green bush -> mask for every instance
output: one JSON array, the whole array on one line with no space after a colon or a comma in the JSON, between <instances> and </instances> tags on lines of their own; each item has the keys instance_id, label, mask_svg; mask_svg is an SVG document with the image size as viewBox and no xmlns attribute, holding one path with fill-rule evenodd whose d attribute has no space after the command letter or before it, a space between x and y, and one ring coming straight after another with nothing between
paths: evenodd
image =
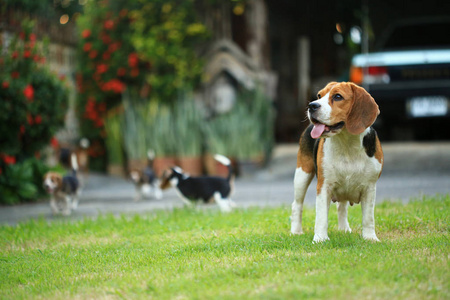
<instances>
[{"instance_id":1,"label":"green bush","mask_svg":"<svg viewBox=\"0 0 450 300\"><path fill-rule=\"evenodd\" d=\"M40 152L45 146L49 145L50 141L59 128L64 125L64 119L68 101L68 91L63 82L57 75L51 73L42 63L44 59L42 53L46 43L41 43L38 48L36 37L31 31L33 23L27 20L23 24L23 31L13 38L7 50L0 47L0 53L5 53L0 59L0 85L0 150L0 203L13 203L33 198L39 190L38 184L33 181L35 176L28 175L38 173L38 177L41 181L43 168L38 166L34 156L40 157Z\"/></svg>"}]
</instances>

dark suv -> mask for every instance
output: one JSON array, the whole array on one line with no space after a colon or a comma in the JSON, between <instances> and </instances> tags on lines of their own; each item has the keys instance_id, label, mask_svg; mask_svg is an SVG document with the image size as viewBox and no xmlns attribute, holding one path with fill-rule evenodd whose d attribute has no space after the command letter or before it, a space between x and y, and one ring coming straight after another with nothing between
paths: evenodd
<instances>
[{"instance_id":1,"label":"dark suv","mask_svg":"<svg viewBox=\"0 0 450 300\"><path fill-rule=\"evenodd\" d=\"M391 26L380 39L376 52L357 55L353 58L350 73L350 80L365 87L378 103L381 111L379 122L375 124L385 138L391 138L446 139L450 138L450 24L450 18L422 18L413 20L397 22Z\"/></svg>"}]
</instances>

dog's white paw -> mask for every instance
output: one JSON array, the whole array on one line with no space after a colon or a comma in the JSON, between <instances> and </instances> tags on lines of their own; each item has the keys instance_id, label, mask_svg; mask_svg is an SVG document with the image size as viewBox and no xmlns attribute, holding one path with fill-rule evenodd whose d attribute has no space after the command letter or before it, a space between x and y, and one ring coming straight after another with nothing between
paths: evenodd
<instances>
[{"instance_id":1,"label":"dog's white paw","mask_svg":"<svg viewBox=\"0 0 450 300\"><path fill-rule=\"evenodd\" d=\"M339 225L338 230L343 231L347 233L351 233L352 232L351 228L347 225L348 226L340 226Z\"/></svg>"},{"instance_id":2,"label":"dog's white paw","mask_svg":"<svg viewBox=\"0 0 450 300\"><path fill-rule=\"evenodd\" d=\"M380 242L380 241L377 237L377 236L373 234L374 235L363 235L363 239L368 240L366 241L376 242Z\"/></svg>"},{"instance_id":3,"label":"dog's white paw","mask_svg":"<svg viewBox=\"0 0 450 300\"><path fill-rule=\"evenodd\" d=\"M292 234L296 235L300 235L303 234L302 225L300 223L296 222L292 222L291 225L291 230L290 230Z\"/></svg>"},{"instance_id":4,"label":"dog's white paw","mask_svg":"<svg viewBox=\"0 0 450 300\"><path fill-rule=\"evenodd\" d=\"M315 234L313 240L313 244L324 242L329 240L329 239L328 235L321 235Z\"/></svg>"}]
</instances>

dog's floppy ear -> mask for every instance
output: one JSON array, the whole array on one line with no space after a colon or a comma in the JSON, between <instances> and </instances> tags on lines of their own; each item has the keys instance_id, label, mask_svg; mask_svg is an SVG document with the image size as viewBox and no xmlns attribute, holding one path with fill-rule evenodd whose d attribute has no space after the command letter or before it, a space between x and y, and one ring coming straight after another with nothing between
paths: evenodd
<instances>
[{"instance_id":1,"label":"dog's floppy ear","mask_svg":"<svg viewBox=\"0 0 450 300\"><path fill-rule=\"evenodd\" d=\"M353 91L353 103L351 108L348 113L347 118L346 127L349 133L357 135L362 133L367 128L372 125L375 121L380 112L378 106L375 101L371 96L364 88L360 87L355 84L351 83L351 87Z\"/></svg>"}]
</instances>

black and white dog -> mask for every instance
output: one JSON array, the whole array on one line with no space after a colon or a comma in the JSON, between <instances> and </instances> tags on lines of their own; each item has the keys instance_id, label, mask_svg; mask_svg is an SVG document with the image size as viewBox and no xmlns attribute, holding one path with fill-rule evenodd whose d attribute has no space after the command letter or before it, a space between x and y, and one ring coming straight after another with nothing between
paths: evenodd
<instances>
[{"instance_id":1,"label":"black and white dog","mask_svg":"<svg viewBox=\"0 0 450 300\"><path fill-rule=\"evenodd\" d=\"M219 162L228 167L228 175L226 178L214 176L206 176L192 177L185 173L181 168L177 167L172 168L164 173L161 185L162 190L171 187L175 187L180 197L186 204L191 205L197 201L203 201L204 203L208 203L214 200L223 212L229 212L236 204L230 199L231 191L232 193L233 172L230 160L224 156L220 155L215 155L214 158Z\"/></svg>"},{"instance_id":2,"label":"black and white dog","mask_svg":"<svg viewBox=\"0 0 450 300\"><path fill-rule=\"evenodd\" d=\"M141 201L143 194L148 194L151 192L153 192L155 199L162 199L162 192L159 186L159 182L155 172L153 168L153 163L155 156L154 151L150 150L147 153L148 160L147 165L144 169L140 170L138 169L134 169L130 170L130 177L136 189L136 195L133 201Z\"/></svg>"}]
</instances>

